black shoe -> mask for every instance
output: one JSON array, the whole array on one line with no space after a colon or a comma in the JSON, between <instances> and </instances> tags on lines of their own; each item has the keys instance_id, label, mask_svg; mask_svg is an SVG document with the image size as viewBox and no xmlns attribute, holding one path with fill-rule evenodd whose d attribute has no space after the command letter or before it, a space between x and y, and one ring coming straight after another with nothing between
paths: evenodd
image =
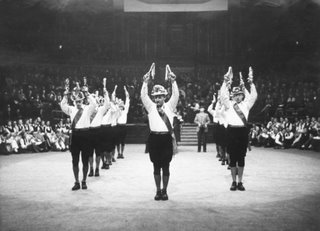
<instances>
[{"instance_id":1,"label":"black shoe","mask_svg":"<svg viewBox=\"0 0 320 231\"><path fill-rule=\"evenodd\" d=\"M95 174L96 177L100 176L99 173L99 168L97 168L96 167Z\"/></svg>"},{"instance_id":2,"label":"black shoe","mask_svg":"<svg viewBox=\"0 0 320 231\"><path fill-rule=\"evenodd\" d=\"M220 158L220 155L218 154L217 153L216 158Z\"/></svg>"},{"instance_id":3,"label":"black shoe","mask_svg":"<svg viewBox=\"0 0 320 231\"><path fill-rule=\"evenodd\" d=\"M220 157L219 160L220 161L224 160Z\"/></svg>"},{"instance_id":4,"label":"black shoe","mask_svg":"<svg viewBox=\"0 0 320 231\"><path fill-rule=\"evenodd\" d=\"M106 163L105 169L109 169L110 168L108 163L107 165ZM110 165L111 165L111 164L110 163Z\"/></svg>"},{"instance_id":5,"label":"black shoe","mask_svg":"<svg viewBox=\"0 0 320 231\"><path fill-rule=\"evenodd\" d=\"M75 182L74 186L72 187L72 191L79 190L80 188L80 183L79 182Z\"/></svg>"},{"instance_id":6,"label":"black shoe","mask_svg":"<svg viewBox=\"0 0 320 231\"><path fill-rule=\"evenodd\" d=\"M94 173L93 172L93 168L91 168L88 176L91 177L92 177Z\"/></svg>"},{"instance_id":7,"label":"black shoe","mask_svg":"<svg viewBox=\"0 0 320 231\"><path fill-rule=\"evenodd\" d=\"M221 164L221 165L225 165L225 161L223 160Z\"/></svg>"},{"instance_id":8,"label":"black shoe","mask_svg":"<svg viewBox=\"0 0 320 231\"><path fill-rule=\"evenodd\" d=\"M112 158L112 162L116 162L115 158L113 156Z\"/></svg>"},{"instance_id":9,"label":"black shoe","mask_svg":"<svg viewBox=\"0 0 320 231\"><path fill-rule=\"evenodd\" d=\"M236 191L237 187L237 183L235 182L233 182L230 189L232 191Z\"/></svg>"},{"instance_id":10,"label":"black shoe","mask_svg":"<svg viewBox=\"0 0 320 231\"><path fill-rule=\"evenodd\" d=\"M158 201L162 199L162 197L161 190L159 190L158 192L157 190L156 196L155 194L154 200Z\"/></svg>"},{"instance_id":11,"label":"black shoe","mask_svg":"<svg viewBox=\"0 0 320 231\"><path fill-rule=\"evenodd\" d=\"M121 157L121 155L119 155L118 154L117 159L120 159Z\"/></svg>"},{"instance_id":12,"label":"black shoe","mask_svg":"<svg viewBox=\"0 0 320 231\"><path fill-rule=\"evenodd\" d=\"M104 162L101 168L102 169L106 169L106 164Z\"/></svg>"},{"instance_id":13,"label":"black shoe","mask_svg":"<svg viewBox=\"0 0 320 231\"><path fill-rule=\"evenodd\" d=\"M120 157L122 159L124 159L124 157L122 153Z\"/></svg>"},{"instance_id":14,"label":"black shoe","mask_svg":"<svg viewBox=\"0 0 320 231\"><path fill-rule=\"evenodd\" d=\"M167 191L163 189L161 190L162 198L161 199L165 201L165 200L169 200L168 199Z\"/></svg>"},{"instance_id":15,"label":"black shoe","mask_svg":"<svg viewBox=\"0 0 320 231\"><path fill-rule=\"evenodd\" d=\"M229 164L227 168L229 171L231 168Z\"/></svg>"},{"instance_id":16,"label":"black shoe","mask_svg":"<svg viewBox=\"0 0 320 231\"><path fill-rule=\"evenodd\" d=\"M245 189L242 183L243 182L238 182L237 189L241 191L245 191Z\"/></svg>"},{"instance_id":17,"label":"black shoe","mask_svg":"<svg viewBox=\"0 0 320 231\"><path fill-rule=\"evenodd\" d=\"M83 180L81 184L82 188L82 189L86 190L87 188L86 182L84 181Z\"/></svg>"}]
</instances>

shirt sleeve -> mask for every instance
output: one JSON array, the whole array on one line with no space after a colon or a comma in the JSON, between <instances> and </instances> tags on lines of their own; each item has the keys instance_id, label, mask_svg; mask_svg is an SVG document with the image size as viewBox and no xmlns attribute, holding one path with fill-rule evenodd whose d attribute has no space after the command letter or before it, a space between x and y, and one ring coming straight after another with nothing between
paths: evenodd
<instances>
[{"instance_id":1,"label":"shirt sleeve","mask_svg":"<svg viewBox=\"0 0 320 231\"><path fill-rule=\"evenodd\" d=\"M221 104L224 105L226 109L229 109L231 105L230 98L229 90L227 88L225 80L222 85L220 90L221 94L220 97Z\"/></svg>"},{"instance_id":2,"label":"shirt sleeve","mask_svg":"<svg viewBox=\"0 0 320 231\"><path fill-rule=\"evenodd\" d=\"M149 96L148 95L148 84L145 82L143 82L141 90L141 99L144 106L147 111L150 112L151 108L153 104L153 103Z\"/></svg>"},{"instance_id":3,"label":"shirt sleeve","mask_svg":"<svg viewBox=\"0 0 320 231\"><path fill-rule=\"evenodd\" d=\"M250 86L250 94L247 90L246 93L247 94L249 95L246 95L245 102L247 103L249 111L251 109L255 102L257 98L257 93L255 85L252 83Z\"/></svg>"},{"instance_id":4,"label":"shirt sleeve","mask_svg":"<svg viewBox=\"0 0 320 231\"><path fill-rule=\"evenodd\" d=\"M211 103L208 108L207 111L213 116L214 116L214 112L215 112L213 109L213 103Z\"/></svg>"},{"instance_id":5,"label":"shirt sleeve","mask_svg":"<svg viewBox=\"0 0 320 231\"><path fill-rule=\"evenodd\" d=\"M125 106L125 110L123 110L127 113L128 113L130 104L130 98L128 97L126 97Z\"/></svg>"},{"instance_id":6,"label":"shirt sleeve","mask_svg":"<svg viewBox=\"0 0 320 231\"><path fill-rule=\"evenodd\" d=\"M91 94L89 94L88 97L89 106L89 110L90 114L92 114L96 108L97 106L96 100L95 100Z\"/></svg>"},{"instance_id":7,"label":"shirt sleeve","mask_svg":"<svg viewBox=\"0 0 320 231\"><path fill-rule=\"evenodd\" d=\"M72 107L68 105L68 101L67 96L64 96L60 104L61 110L66 114L70 116L72 111Z\"/></svg>"},{"instance_id":8,"label":"shirt sleeve","mask_svg":"<svg viewBox=\"0 0 320 231\"><path fill-rule=\"evenodd\" d=\"M173 80L172 85L172 94L167 104L168 104L171 110L174 111L178 103L179 97L179 91L178 86L175 80L174 82Z\"/></svg>"}]
</instances>

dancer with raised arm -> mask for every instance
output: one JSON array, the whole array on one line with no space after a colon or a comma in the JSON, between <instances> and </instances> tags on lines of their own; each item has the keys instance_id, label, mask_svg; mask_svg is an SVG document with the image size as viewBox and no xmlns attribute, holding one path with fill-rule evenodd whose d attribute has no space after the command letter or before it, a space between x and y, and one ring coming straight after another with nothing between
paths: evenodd
<instances>
[{"instance_id":1,"label":"dancer with raised arm","mask_svg":"<svg viewBox=\"0 0 320 231\"><path fill-rule=\"evenodd\" d=\"M72 122L71 127L72 131L71 138L71 144L70 148L72 157L73 170L75 181L75 183L71 190L80 190L79 173L79 158L81 153L82 164L83 166L82 170L83 176L81 184L82 189L87 189L86 178L87 178L88 166L91 144L90 146L89 132L90 122L90 118L96 107L96 102L92 95L88 93L88 88L85 84L81 90L78 83L77 86L74 90L72 94L72 99L74 102L75 106L68 105L69 83L67 80L66 88L63 99L60 104L62 111L66 114L70 116ZM86 96L89 103L89 105L84 105L83 102Z\"/></svg>"},{"instance_id":2,"label":"dancer with raised arm","mask_svg":"<svg viewBox=\"0 0 320 231\"><path fill-rule=\"evenodd\" d=\"M99 96L97 94L96 98L98 106L95 113L91 116L90 133L92 148L91 154L89 158L89 164L90 168L89 177L96 176L96 177L100 176L99 172L99 168L101 156L101 154L103 150L103 134L101 124L103 117L108 110L110 106L110 102L108 93L104 84L103 92L104 96L105 97ZM93 158L94 152L96 157L95 162L96 164L95 169L95 173L93 170ZM105 78L104 81L105 83Z\"/></svg>"},{"instance_id":3,"label":"dancer with raised arm","mask_svg":"<svg viewBox=\"0 0 320 231\"><path fill-rule=\"evenodd\" d=\"M231 86L233 75L231 66L229 68L228 73L224 76L224 80L223 84L221 88L221 93L222 101L225 106L226 111L226 118L228 123L227 132L227 152L230 156L230 163L232 179L232 184L230 190L233 191L237 190L244 191L245 189L242 182L243 174L245 163L245 158L247 150L248 142L248 133L247 122L250 110L254 104L257 98L257 92L254 84L253 83L253 75L251 66L249 69L249 73L248 82L250 86L250 93L246 90L242 78L241 71L240 74L240 85L236 87L233 87L231 94L231 100L230 97L229 90ZM237 167L238 165L238 185L236 179Z\"/></svg>"},{"instance_id":4,"label":"dancer with raised arm","mask_svg":"<svg viewBox=\"0 0 320 231\"><path fill-rule=\"evenodd\" d=\"M120 115L117 121L118 131L118 136L116 144L117 148L118 155L117 158L119 159L123 159L124 157L123 152L124 152L126 133L127 135L127 130L126 126L127 120L127 115L129 110L130 102L130 98L129 93L124 85L125 96L126 96L125 102L124 102L121 100L118 105L120 111Z\"/></svg>"},{"instance_id":5,"label":"dancer with raised arm","mask_svg":"<svg viewBox=\"0 0 320 231\"><path fill-rule=\"evenodd\" d=\"M173 138L173 119L175 115L174 113L179 99L179 92L175 74L169 71L166 77L171 81L172 87L172 95L168 102L165 102L167 91L163 86L159 85L154 86L151 93L152 99L148 96L148 83L150 78L151 70L143 78L143 83L141 91L141 99L145 108L148 113L148 118L150 130L150 134L148 140L150 161L153 163L154 171L154 178L157 192L156 193L155 200L168 200L167 189L170 175L169 166L173 156L175 140ZM161 190L161 178L163 185ZM160 172L162 169L162 177Z\"/></svg>"}]
</instances>

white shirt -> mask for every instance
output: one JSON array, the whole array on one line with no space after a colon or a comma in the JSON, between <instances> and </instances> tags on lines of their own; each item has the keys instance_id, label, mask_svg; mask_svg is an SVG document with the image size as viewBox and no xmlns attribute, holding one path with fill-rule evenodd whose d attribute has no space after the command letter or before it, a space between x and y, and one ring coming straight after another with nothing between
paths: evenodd
<instances>
[{"instance_id":1,"label":"white shirt","mask_svg":"<svg viewBox=\"0 0 320 231\"><path fill-rule=\"evenodd\" d=\"M229 92L226 86L225 82L224 82L221 88L221 95L223 95L223 103L226 109L226 119L228 124L234 126L244 126L243 122L233 107L233 105L237 102L230 100ZM257 92L254 84L252 82L251 86L250 93L246 90L245 91L245 99L239 103L238 104L238 105L240 109L243 113L246 119L248 119L249 112L252 107L254 104L257 98Z\"/></svg>"},{"instance_id":2,"label":"white shirt","mask_svg":"<svg viewBox=\"0 0 320 231\"><path fill-rule=\"evenodd\" d=\"M119 124L126 124L127 122L127 115L129 110L130 100L131 99L127 98L126 99L124 107L124 110L121 110L120 108L120 115L117 122Z\"/></svg>"},{"instance_id":3,"label":"white shirt","mask_svg":"<svg viewBox=\"0 0 320 231\"><path fill-rule=\"evenodd\" d=\"M119 110L116 105L112 102L110 103L110 107L106 114L103 117L101 123L101 125L107 125L116 126L117 120L120 114L119 115Z\"/></svg>"},{"instance_id":4,"label":"white shirt","mask_svg":"<svg viewBox=\"0 0 320 231\"><path fill-rule=\"evenodd\" d=\"M88 97L89 105L82 105L83 111L83 112L80 118L76 124L75 127L77 129L89 128L90 126L90 117L91 115L94 111L97 105L94 99L91 95L88 95ZM73 121L78 111L77 107L68 105L67 101L68 101L66 96L64 96L60 104L62 111L66 114L70 116L71 120L72 121Z\"/></svg>"},{"instance_id":5,"label":"white shirt","mask_svg":"<svg viewBox=\"0 0 320 231\"><path fill-rule=\"evenodd\" d=\"M108 94L107 92L104 98L105 98L104 104L96 109L97 111L97 112L94 118L91 122L90 127L95 128L101 126L102 120L104 116L110 107L110 103Z\"/></svg>"},{"instance_id":6,"label":"white shirt","mask_svg":"<svg viewBox=\"0 0 320 231\"><path fill-rule=\"evenodd\" d=\"M157 105L152 101L148 95L148 86L146 82L143 82L142 88L141 91L141 99L144 106L148 113L149 125L151 131L156 132L168 132L167 126L166 125L160 116L158 112ZM179 98L179 92L178 87L176 82L175 80L172 84L172 93L171 97L168 102L164 103L163 107L162 108L166 114L170 122L171 127L173 123L173 119L175 115L174 111L175 111Z\"/></svg>"}]
</instances>

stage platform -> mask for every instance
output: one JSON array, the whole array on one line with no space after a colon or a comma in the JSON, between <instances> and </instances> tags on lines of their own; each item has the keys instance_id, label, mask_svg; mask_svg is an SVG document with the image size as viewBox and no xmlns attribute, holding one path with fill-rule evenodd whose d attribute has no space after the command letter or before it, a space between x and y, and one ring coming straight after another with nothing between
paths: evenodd
<instances>
[{"instance_id":1,"label":"stage platform","mask_svg":"<svg viewBox=\"0 0 320 231\"><path fill-rule=\"evenodd\" d=\"M210 230L320 230L320 153L311 151L289 150L278 150L262 148L255 148L247 154L243 183L247 191L230 191L231 180L230 171L217 160L214 144L209 144L207 153L197 153L195 146L179 146L179 154L174 157L171 164L171 176L168 189L169 201L154 201L155 191L152 166L148 154L144 153L144 144L128 144L125 150L125 159L117 160L109 170L100 170L100 177L91 177L87 179L88 190L71 191L74 182L71 163L71 156L69 152L57 152L0 156L0 231L15 230L44 230L48 231L67 230L85 231L94 230L135 230L139 231Z\"/></svg>"}]
</instances>

